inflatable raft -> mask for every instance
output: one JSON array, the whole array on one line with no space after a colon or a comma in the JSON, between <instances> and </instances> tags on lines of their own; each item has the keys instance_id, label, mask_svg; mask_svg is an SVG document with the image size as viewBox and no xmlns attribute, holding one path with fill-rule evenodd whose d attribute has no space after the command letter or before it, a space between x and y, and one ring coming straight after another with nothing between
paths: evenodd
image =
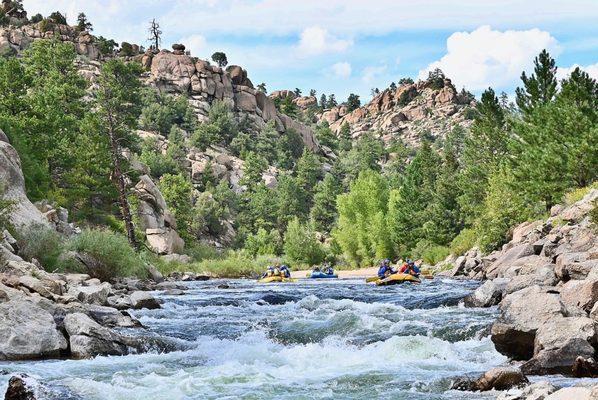
<instances>
[{"instance_id":1,"label":"inflatable raft","mask_svg":"<svg viewBox=\"0 0 598 400\"><path fill-rule=\"evenodd\" d=\"M325 273L320 271L315 271L311 272L307 272L307 278L314 279L331 279L338 278L338 276L336 273L330 274Z\"/></svg>"},{"instance_id":2,"label":"inflatable raft","mask_svg":"<svg viewBox=\"0 0 598 400\"><path fill-rule=\"evenodd\" d=\"M398 284L406 282L415 283L419 283L422 281L418 277L408 274L395 273L383 279L378 278L376 279L369 278L366 282L374 282L376 285L381 286L391 285Z\"/></svg>"},{"instance_id":3,"label":"inflatable raft","mask_svg":"<svg viewBox=\"0 0 598 400\"><path fill-rule=\"evenodd\" d=\"M297 280L289 278L285 278L281 276L270 276L268 277L262 278L258 280L258 283L285 283L294 282Z\"/></svg>"}]
</instances>

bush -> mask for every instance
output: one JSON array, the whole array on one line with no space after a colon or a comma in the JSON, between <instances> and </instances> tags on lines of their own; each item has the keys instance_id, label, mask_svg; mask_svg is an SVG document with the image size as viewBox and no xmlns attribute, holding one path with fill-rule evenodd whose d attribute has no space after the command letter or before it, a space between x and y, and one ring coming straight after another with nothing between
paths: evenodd
<instances>
[{"instance_id":1,"label":"bush","mask_svg":"<svg viewBox=\"0 0 598 400\"><path fill-rule=\"evenodd\" d=\"M66 25L67 23L65 16L60 13L61 12L56 11L52 13L51 13L48 19L52 22L56 24Z\"/></svg>"},{"instance_id":2,"label":"bush","mask_svg":"<svg viewBox=\"0 0 598 400\"><path fill-rule=\"evenodd\" d=\"M58 260L64 248L64 242L62 236L51 228L40 224L35 224L18 231L17 232L17 238L19 250L19 254L27 261L32 261L32 259L37 259L47 271L52 272L58 268Z\"/></svg>"},{"instance_id":3,"label":"bush","mask_svg":"<svg viewBox=\"0 0 598 400\"><path fill-rule=\"evenodd\" d=\"M321 245L316 238L314 231L309 226L300 224L298 217L289 222L284 238L284 249L285 255L290 261L310 265L315 265L320 263L324 260L325 254Z\"/></svg>"},{"instance_id":4,"label":"bush","mask_svg":"<svg viewBox=\"0 0 598 400\"><path fill-rule=\"evenodd\" d=\"M274 229L269 232L263 228L259 228L256 234L251 234L246 237L244 249L252 256L274 254L280 254L281 248L281 240L279 232Z\"/></svg>"},{"instance_id":5,"label":"bush","mask_svg":"<svg viewBox=\"0 0 598 400\"><path fill-rule=\"evenodd\" d=\"M43 20L43 16L42 15L38 13L31 17L30 22L35 24L41 22Z\"/></svg>"},{"instance_id":6,"label":"bush","mask_svg":"<svg viewBox=\"0 0 598 400\"><path fill-rule=\"evenodd\" d=\"M86 254L97 260L98 264L96 268L87 272L92 276L105 281L118 277L128 277L132 276L143 277L147 277L147 272L142 259L130 246L127 239L124 235L106 230L87 229L80 234L71 238L67 243L66 248L68 250Z\"/></svg>"},{"instance_id":7,"label":"bush","mask_svg":"<svg viewBox=\"0 0 598 400\"><path fill-rule=\"evenodd\" d=\"M452 241L450 245L450 250L452 254L459 256L463 254L469 250L476 245L477 239L477 235L474 229L463 229Z\"/></svg>"},{"instance_id":8,"label":"bush","mask_svg":"<svg viewBox=\"0 0 598 400\"><path fill-rule=\"evenodd\" d=\"M425 240L422 240L417 243L416 247L412 251L412 257L415 259L423 259L425 263L429 264L434 265L445 259L450 253L450 251L448 247L435 244Z\"/></svg>"}]
</instances>

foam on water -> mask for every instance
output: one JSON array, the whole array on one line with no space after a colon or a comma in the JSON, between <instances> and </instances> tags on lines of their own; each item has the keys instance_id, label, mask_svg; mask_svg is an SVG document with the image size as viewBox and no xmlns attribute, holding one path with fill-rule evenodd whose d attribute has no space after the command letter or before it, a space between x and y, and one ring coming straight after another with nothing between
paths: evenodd
<instances>
[{"instance_id":1,"label":"foam on water","mask_svg":"<svg viewBox=\"0 0 598 400\"><path fill-rule=\"evenodd\" d=\"M166 297L163 309L137 311L137 315L152 332L177 338L188 349L164 354L144 354L76 361L71 360L0 364L0 370L27 372L52 385L65 387L82 399L165 399L361 399L365 398L422 399L455 399L478 398L466 393L448 391L450 377L481 372L505 361L495 350L489 338L479 338L479 332L489 323L494 311L464 309L456 306L416 309L406 308L404 294L408 300L421 295L417 292L391 290L388 303L379 301L385 292L369 292L370 288L352 282L327 284L265 287L241 282L239 287L225 293L214 288L216 283L191 286L189 296ZM288 294L293 300L283 305L265 305L258 300L268 293ZM423 286L421 297L437 295ZM0 376L0 389L5 388L7 377ZM457 287L464 292L472 289Z\"/></svg>"}]
</instances>

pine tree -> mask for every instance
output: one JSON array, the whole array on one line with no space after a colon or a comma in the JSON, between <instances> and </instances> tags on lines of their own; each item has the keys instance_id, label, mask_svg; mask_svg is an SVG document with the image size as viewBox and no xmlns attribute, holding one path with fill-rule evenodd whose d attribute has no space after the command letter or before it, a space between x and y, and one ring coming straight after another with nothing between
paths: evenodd
<instances>
[{"instance_id":1,"label":"pine tree","mask_svg":"<svg viewBox=\"0 0 598 400\"><path fill-rule=\"evenodd\" d=\"M85 14L80 12L77 18L77 27L79 31L85 31L89 32L93 31L93 25L88 20Z\"/></svg>"},{"instance_id":2,"label":"pine tree","mask_svg":"<svg viewBox=\"0 0 598 400\"><path fill-rule=\"evenodd\" d=\"M138 139L135 131L140 112L141 98L140 94L141 84L139 78L141 71L138 65L134 63L126 64L120 60L111 60L103 64L101 73L98 82L98 89L96 95L96 112L102 123L103 132L107 137L109 142L112 165L111 175L118 192L121 216L125 226L128 239L131 244L136 250L139 246L135 233L127 191L126 160L123 156L123 150L134 148Z\"/></svg>"},{"instance_id":3,"label":"pine tree","mask_svg":"<svg viewBox=\"0 0 598 400\"><path fill-rule=\"evenodd\" d=\"M313 198L313 205L310 211L310 220L314 227L317 231L329 233L333 227L337 216L336 203L337 196L341 194L342 190L342 186L336 177L330 173L328 173L321 182L316 185Z\"/></svg>"},{"instance_id":4,"label":"pine tree","mask_svg":"<svg viewBox=\"0 0 598 400\"><path fill-rule=\"evenodd\" d=\"M305 194L305 198L307 209L311 208L312 202L313 190L317 183L322 178L322 165L320 161L314 153L308 149L304 149L303 154L297 163L296 172L297 180L297 184L301 187Z\"/></svg>"},{"instance_id":5,"label":"pine tree","mask_svg":"<svg viewBox=\"0 0 598 400\"><path fill-rule=\"evenodd\" d=\"M328 96L327 108L332 108L337 106L338 104L335 98L335 96L336 95L332 94Z\"/></svg>"},{"instance_id":6,"label":"pine tree","mask_svg":"<svg viewBox=\"0 0 598 400\"><path fill-rule=\"evenodd\" d=\"M320 98L320 106L322 109L326 109L328 105L327 98L325 94L322 94Z\"/></svg>"},{"instance_id":7,"label":"pine tree","mask_svg":"<svg viewBox=\"0 0 598 400\"><path fill-rule=\"evenodd\" d=\"M347 108L348 112L349 112L353 111L361 106L361 102L358 95L351 93L348 98L347 101Z\"/></svg>"},{"instance_id":8,"label":"pine tree","mask_svg":"<svg viewBox=\"0 0 598 400\"><path fill-rule=\"evenodd\" d=\"M162 34L163 33L160 28L160 26L156 20L154 19L153 18L151 22L150 20L150 26L148 30L149 30L150 36L148 39L152 44L150 48L151 48L156 51L160 49Z\"/></svg>"},{"instance_id":9,"label":"pine tree","mask_svg":"<svg viewBox=\"0 0 598 400\"><path fill-rule=\"evenodd\" d=\"M508 134L505 127L505 113L494 91L490 88L482 93L481 99L476 107L477 113L469 135L465 138L462 158L463 166L458 178L461 194L458 200L467 223L471 224L479 215L482 210L481 206L486 193L488 178L505 158L508 152Z\"/></svg>"},{"instance_id":10,"label":"pine tree","mask_svg":"<svg viewBox=\"0 0 598 400\"><path fill-rule=\"evenodd\" d=\"M528 115L534 108L540 105L544 105L550 103L554 98L557 92L557 83L556 76L557 68L554 60L545 49L534 59L534 72L529 78L524 71L521 76L524 88L516 88L516 103L524 115Z\"/></svg>"}]
</instances>

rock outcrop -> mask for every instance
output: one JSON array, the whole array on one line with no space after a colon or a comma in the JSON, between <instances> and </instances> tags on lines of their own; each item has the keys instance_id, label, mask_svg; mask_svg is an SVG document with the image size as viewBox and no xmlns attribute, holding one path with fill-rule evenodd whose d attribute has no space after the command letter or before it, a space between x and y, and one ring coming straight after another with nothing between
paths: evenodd
<instances>
[{"instance_id":1,"label":"rock outcrop","mask_svg":"<svg viewBox=\"0 0 598 400\"><path fill-rule=\"evenodd\" d=\"M262 129L268 122L273 121L278 131L281 135L292 129L301 136L306 147L316 152L320 151L320 147L311 128L277 111L273 100L254 88L244 69L239 66L232 65L225 70L219 67L210 65L207 61L197 59L185 54L176 54L165 49L156 54L146 54L145 62L149 67L150 74L147 83L165 92L171 93L182 94L189 96L189 102L200 121L206 121L211 103L216 100L224 102L233 110L239 119L246 119L252 123L255 129Z\"/></svg>"},{"instance_id":2,"label":"rock outcrop","mask_svg":"<svg viewBox=\"0 0 598 400\"><path fill-rule=\"evenodd\" d=\"M11 223L16 226L27 226L33 224L37 224L49 226L47 219L44 216L28 199L25 192L25 183L22 171L20 158L17 152L9 142L7 137L0 129L0 190L4 191L0 193L4 199L11 201L13 205L11 209L10 218Z\"/></svg>"},{"instance_id":3,"label":"rock outcrop","mask_svg":"<svg viewBox=\"0 0 598 400\"><path fill-rule=\"evenodd\" d=\"M139 200L138 213L140 220L141 227L145 232L148 244L152 250L158 254L170 254L183 252L184 242L180 237L176 231L176 222L174 217L168 210L167 204L159 189L148 175L143 175L135 187L135 191Z\"/></svg>"},{"instance_id":4,"label":"rock outcrop","mask_svg":"<svg viewBox=\"0 0 598 400\"><path fill-rule=\"evenodd\" d=\"M368 131L381 132L383 139L388 142L393 138L399 138L408 145L415 147L419 145L424 138L444 138L456 125L467 127L472 123L466 113L466 109L473 104L471 98L458 93L450 80L446 79L442 88L432 88L429 81L422 81L412 84L406 84L399 86L396 90L387 89L375 96L367 105L348 112L346 106L341 106L326 110L318 115L319 121L327 121L334 132L339 132L344 124L349 124L351 136L355 138Z\"/></svg>"}]
</instances>

